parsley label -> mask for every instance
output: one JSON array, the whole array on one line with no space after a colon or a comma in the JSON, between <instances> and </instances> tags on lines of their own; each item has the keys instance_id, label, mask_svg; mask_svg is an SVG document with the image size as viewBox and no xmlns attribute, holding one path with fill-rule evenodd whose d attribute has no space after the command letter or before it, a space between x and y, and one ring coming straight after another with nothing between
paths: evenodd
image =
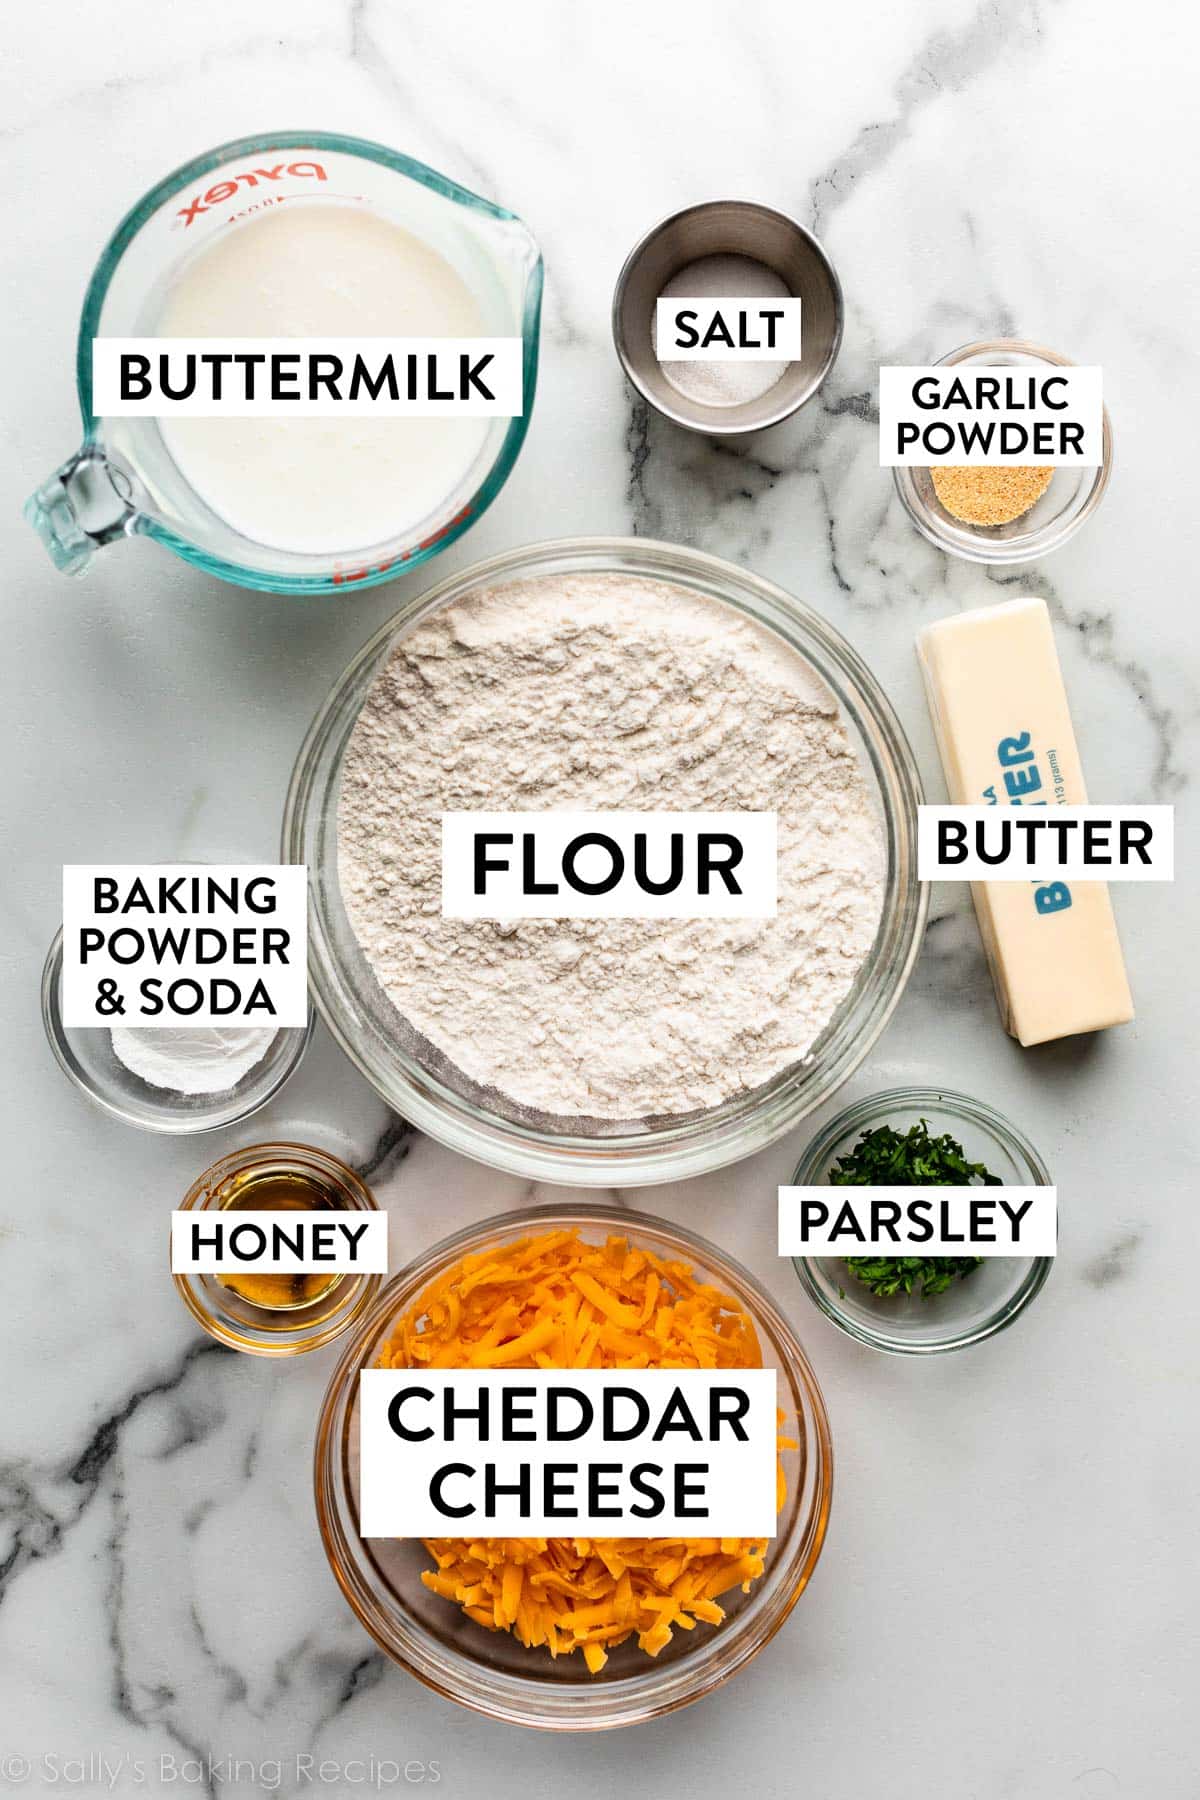
<instances>
[{"instance_id":1,"label":"parsley label","mask_svg":"<svg viewBox=\"0 0 1200 1800\"><path fill-rule=\"evenodd\" d=\"M886 1125L864 1133L853 1151L835 1161L824 1185L779 1188L779 1248L782 1255L843 1255L852 1274L880 1296L919 1292L931 1298L967 1275L987 1256L1054 1256L1057 1237L1056 1188L1007 1186L983 1164L971 1162L953 1136L932 1137L923 1120L903 1134Z\"/></svg>"}]
</instances>

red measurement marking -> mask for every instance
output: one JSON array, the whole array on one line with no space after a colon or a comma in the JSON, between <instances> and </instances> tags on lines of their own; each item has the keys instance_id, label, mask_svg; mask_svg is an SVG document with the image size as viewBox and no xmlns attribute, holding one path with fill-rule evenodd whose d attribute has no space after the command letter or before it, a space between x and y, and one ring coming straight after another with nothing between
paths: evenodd
<instances>
[{"instance_id":1,"label":"red measurement marking","mask_svg":"<svg viewBox=\"0 0 1200 1800\"><path fill-rule=\"evenodd\" d=\"M302 158L290 163L281 162L273 166L244 171L215 183L176 212L175 219L183 221L184 228L188 228L197 218L234 197L240 184L256 189L260 182L277 182L288 176L299 179L314 179L325 183L327 176L324 166L315 161Z\"/></svg>"},{"instance_id":2,"label":"red measurement marking","mask_svg":"<svg viewBox=\"0 0 1200 1800\"><path fill-rule=\"evenodd\" d=\"M332 578L334 585L345 585L384 573L398 562L402 563L442 541L470 516L475 509L472 501L434 533L411 549L400 552L397 556L385 559L373 564L359 565L344 569L336 565Z\"/></svg>"}]
</instances>

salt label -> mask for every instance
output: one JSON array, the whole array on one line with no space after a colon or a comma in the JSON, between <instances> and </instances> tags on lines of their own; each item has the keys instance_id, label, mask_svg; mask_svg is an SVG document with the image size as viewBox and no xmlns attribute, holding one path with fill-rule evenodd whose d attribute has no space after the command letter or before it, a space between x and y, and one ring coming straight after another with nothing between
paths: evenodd
<instances>
[{"instance_id":1,"label":"salt label","mask_svg":"<svg viewBox=\"0 0 1200 1800\"><path fill-rule=\"evenodd\" d=\"M160 1028L230 1025L304 1026L307 1021L307 880L303 865L66 865L63 871L62 1015L68 1028L151 1024Z\"/></svg>"},{"instance_id":2,"label":"salt label","mask_svg":"<svg viewBox=\"0 0 1200 1800\"><path fill-rule=\"evenodd\" d=\"M797 297L752 299L742 296L692 297L677 295L661 295L656 302L655 347L659 361L706 361L783 362L801 359L801 300Z\"/></svg>"}]
</instances>

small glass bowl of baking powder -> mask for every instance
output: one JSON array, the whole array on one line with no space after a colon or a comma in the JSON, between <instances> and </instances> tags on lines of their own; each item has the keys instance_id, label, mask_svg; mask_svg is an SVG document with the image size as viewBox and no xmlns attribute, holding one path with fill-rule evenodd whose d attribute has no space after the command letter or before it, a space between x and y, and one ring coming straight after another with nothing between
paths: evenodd
<instances>
[{"instance_id":1,"label":"small glass bowl of baking powder","mask_svg":"<svg viewBox=\"0 0 1200 1800\"><path fill-rule=\"evenodd\" d=\"M62 1071L96 1106L124 1123L151 1132L192 1135L233 1125L257 1111L276 1095L297 1068L310 1042L316 1017L310 1004L306 1026L276 1030L247 1067L246 1058L257 1047L258 1028L246 1028L244 1048L235 1041L227 1045L229 1081L222 1082L217 1058L180 1075L181 1086L164 1085L168 1060L161 1050L174 1031L139 1030L127 1036L144 1041L118 1054L112 1031L102 1027L70 1027L63 1022L61 1002L62 932L57 932L44 965L41 990L42 1016L47 1038ZM200 1085L199 1091L184 1091L184 1087Z\"/></svg>"},{"instance_id":2,"label":"small glass bowl of baking powder","mask_svg":"<svg viewBox=\"0 0 1200 1800\"><path fill-rule=\"evenodd\" d=\"M1098 507L1110 480L1113 454L1112 428L1106 408L1103 413L1103 459L1101 465L1077 469L1057 467L1044 491L1026 511L999 524L975 523L956 517L941 502L934 486L932 469L921 466L897 466L893 471L897 493L913 524L926 539L940 549L970 561L996 566L1031 562L1062 546ZM1072 359L1026 340L1001 339L973 342L948 353L935 367L971 364L1033 368L1071 367Z\"/></svg>"},{"instance_id":3,"label":"small glass bowl of baking powder","mask_svg":"<svg viewBox=\"0 0 1200 1800\"><path fill-rule=\"evenodd\" d=\"M841 1256L793 1257L793 1266L809 1298L845 1335L873 1349L899 1355L928 1355L959 1349L991 1337L1014 1322L1040 1292L1050 1272L1053 1257L989 1257L942 1292L927 1297L920 1293L878 1296L859 1280ZM832 1165L853 1151L863 1134L885 1125L902 1134L924 1119L932 1137L947 1133L961 1144L969 1161L981 1163L1006 1186L1049 1186L1052 1177L1038 1152L1020 1130L988 1104L948 1089L909 1087L885 1091L858 1101L836 1115L810 1144L792 1178L795 1186L826 1186Z\"/></svg>"}]
</instances>

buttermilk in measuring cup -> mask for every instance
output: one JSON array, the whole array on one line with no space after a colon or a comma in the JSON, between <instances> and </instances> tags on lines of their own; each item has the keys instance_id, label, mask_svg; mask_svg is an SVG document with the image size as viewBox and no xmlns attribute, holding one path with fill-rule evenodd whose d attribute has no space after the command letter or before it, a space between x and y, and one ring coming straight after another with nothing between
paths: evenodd
<instances>
[{"instance_id":1,"label":"buttermilk in measuring cup","mask_svg":"<svg viewBox=\"0 0 1200 1800\"><path fill-rule=\"evenodd\" d=\"M384 542L425 520L465 477L484 445L489 420L476 417L370 417L357 413L348 416L168 417L161 421L162 439L183 477L211 510L242 535L265 546L320 555ZM264 338L479 337L487 330L479 305L459 274L438 251L386 217L350 203L293 201L257 215L208 240L184 263L166 292L152 331L161 337L260 337Z\"/></svg>"}]
</instances>

